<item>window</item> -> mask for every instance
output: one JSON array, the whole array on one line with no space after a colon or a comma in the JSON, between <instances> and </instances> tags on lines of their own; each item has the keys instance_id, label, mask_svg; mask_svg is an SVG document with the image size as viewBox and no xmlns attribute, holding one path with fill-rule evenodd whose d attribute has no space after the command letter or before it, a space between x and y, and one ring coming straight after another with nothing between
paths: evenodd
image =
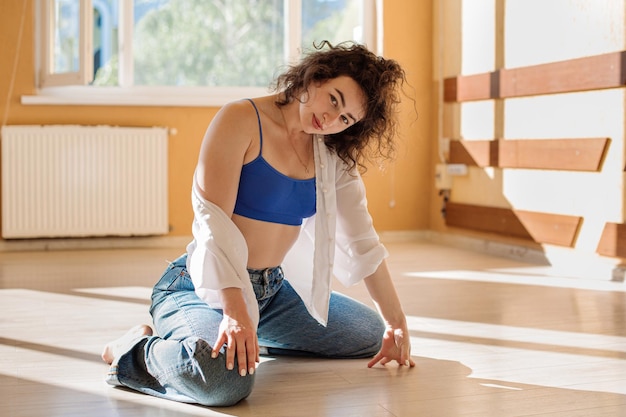
<instances>
[{"instance_id":1,"label":"window","mask_svg":"<svg viewBox=\"0 0 626 417\"><path fill-rule=\"evenodd\" d=\"M89 2L70 0L57 0L55 1L45 1L38 3L42 9L40 13L46 18L41 19L43 30L40 38L43 42L40 49L42 54L40 73L40 85L56 85L83 84L91 80L90 73L93 67L90 61L82 58L89 55L91 48L89 44L90 39L87 35L90 22L89 9Z\"/></svg>"},{"instance_id":2,"label":"window","mask_svg":"<svg viewBox=\"0 0 626 417\"><path fill-rule=\"evenodd\" d=\"M213 98L213 104L228 100L228 94L239 97L243 93L252 94L266 92L270 82L285 64L298 58L299 54L322 40L329 40L333 43L350 40L366 44L375 50L376 0L54 0L39 0L37 9L40 31L38 84L41 95L80 94L100 104L108 100L118 100L110 95L124 96L135 101L142 97L154 104L150 97L168 96L170 105L183 96L181 102L189 103L189 96Z\"/></svg>"}]
</instances>

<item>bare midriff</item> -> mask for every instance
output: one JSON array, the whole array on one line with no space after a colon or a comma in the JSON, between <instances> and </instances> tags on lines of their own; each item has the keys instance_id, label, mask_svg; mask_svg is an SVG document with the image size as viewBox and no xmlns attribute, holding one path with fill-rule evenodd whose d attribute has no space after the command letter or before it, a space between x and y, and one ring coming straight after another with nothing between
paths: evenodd
<instances>
[{"instance_id":1,"label":"bare midriff","mask_svg":"<svg viewBox=\"0 0 626 417\"><path fill-rule=\"evenodd\" d=\"M293 226L256 220L233 214L232 219L235 224L240 230L246 241L248 249L248 259L247 268L262 269L281 265L285 256L297 239L300 232L300 226Z\"/></svg>"}]
</instances>

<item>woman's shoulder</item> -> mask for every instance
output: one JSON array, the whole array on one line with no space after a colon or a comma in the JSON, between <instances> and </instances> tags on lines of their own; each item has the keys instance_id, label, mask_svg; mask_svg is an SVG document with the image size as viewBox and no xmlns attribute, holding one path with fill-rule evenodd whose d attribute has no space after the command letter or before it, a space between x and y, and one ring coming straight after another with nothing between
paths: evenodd
<instances>
[{"instance_id":1,"label":"woman's shoulder","mask_svg":"<svg viewBox=\"0 0 626 417\"><path fill-rule=\"evenodd\" d=\"M217 113L216 118L222 121L234 123L237 126L242 127L242 125L258 128L258 124L260 120L273 119L272 107L275 103L273 97L269 96L268 97L248 98L230 102L224 105Z\"/></svg>"},{"instance_id":2,"label":"woman's shoulder","mask_svg":"<svg viewBox=\"0 0 626 417\"><path fill-rule=\"evenodd\" d=\"M215 133L219 133L218 137L225 135L229 137L240 136L248 137L252 134L258 131L258 119L254 108L250 101L246 99L230 102L222 106L215 115L210 124L209 130Z\"/></svg>"},{"instance_id":3,"label":"woman's shoulder","mask_svg":"<svg viewBox=\"0 0 626 417\"><path fill-rule=\"evenodd\" d=\"M255 115L255 108L251 99L242 99L230 102L222 106L216 115L224 119L237 118L247 118Z\"/></svg>"}]
</instances>

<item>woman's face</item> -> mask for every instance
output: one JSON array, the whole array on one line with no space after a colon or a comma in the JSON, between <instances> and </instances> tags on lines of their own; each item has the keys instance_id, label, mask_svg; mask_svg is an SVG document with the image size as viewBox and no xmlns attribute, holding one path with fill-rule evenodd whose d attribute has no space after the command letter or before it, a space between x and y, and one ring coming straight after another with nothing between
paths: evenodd
<instances>
[{"instance_id":1,"label":"woman's face","mask_svg":"<svg viewBox=\"0 0 626 417\"><path fill-rule=\"evenodd\" d=\"M365 96L361 88L351 77L341 76L318 83L312 83L301 99L300 112L301 123L305 132L311 134L334 134L342 131L361 120L365 114Z\"/></svg>"}]
</instances>

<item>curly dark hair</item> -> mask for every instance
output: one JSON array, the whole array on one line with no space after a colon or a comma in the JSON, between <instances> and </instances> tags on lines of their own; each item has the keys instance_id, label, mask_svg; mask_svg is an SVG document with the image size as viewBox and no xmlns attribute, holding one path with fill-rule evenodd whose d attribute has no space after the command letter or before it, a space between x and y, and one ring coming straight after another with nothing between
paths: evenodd
<instances>
[{"instance_id":1,"label":"curly dark hair","mask_svg":"<svg viewBox=\"0 0 626 417\"><path fill-rule=\"evenodd\" d=\"M362 45L351 42L345 42L335 45L325 41L318 45L314 45L315 50L311 51L296 65L290 66L287 71L277 77L274 88L281 92L277 105L282 106L299 99L302 93L314 82L321 82L341 76L350 76L361 88L366 98L365 115L361 120L340 133L325 136L325 142L351 169L357 166L365 172L365 161L372 159L391 159L395 153L394 138L397 128L395 108L400 101L400 88L406 81L405 72L396 61L379 57Z\"/></svg>"}]
</instances>

